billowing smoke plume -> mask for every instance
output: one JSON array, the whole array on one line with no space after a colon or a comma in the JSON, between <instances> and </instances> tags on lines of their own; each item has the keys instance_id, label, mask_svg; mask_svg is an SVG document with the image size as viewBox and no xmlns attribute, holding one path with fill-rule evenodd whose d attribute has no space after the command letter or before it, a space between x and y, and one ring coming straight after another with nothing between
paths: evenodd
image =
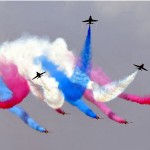
<instances>
[{"instance_id":1,"label":"billowing smoke plume","mask_svg":"<svg viewBox=\"0 0 150 150\"><path fill-rule=\"evenodd\" d=\"M5 98L0 100L0 108L10 108L19 103L28 95L29 91L29 87L27 82L24 77L19 74L17 66L15 64L8 62L3 58L0 61L0 75L2 80L3 78L3 82L7 85L8 88L4 88L3 85L5 84L2 84L0 88L5 89ZM9 99L6 99L6 95L7 97ZM10 98L9 96L10 94ZM9 91L10 90L12 91Z\"/></svg>"},{"instance_id":2,"label":"billowing smoke plume","mask_svg":"<svg viewBox=\"0 0 150 150\"><path fill-rule=\"evenodd\" d=\"M39 56L43 53L41 52L47 53L46 51L50 50L53 46L56 51L50 51L51 53L49 54L51 58L55 60L57 57L55 53L58 51L56 49L60 47L64 49L65 50L66 45L65 45L63 40L59 39L57 40L52 44L46 40L44 39L39 39L36 37L34 37L28 38L23 37L13 42L8 42L3 44L0 49L1 55L5 56L6 59L9 60L13 61L18 67L19 73L25 77L31 87L33 94L43 99L49 105L53 108L55 109L59 108L63 105L64 101L64 98L62 92L58 90L58 83L53 78L49 78L47 74L42 77L42 81L40 80L32 80L33 77L36 76L36 72L41 72L43 71L41 67L36 65L35 65L33 61L34 57ZM40 95L37 89L39 85L42 89L42 95ZM62 66L64 64L64 67L66 64L65 60L64 63L62 62ZM57 96L55 95L57 92ZM58 53L60 52L61 53L59 50ZM67 61L67 56L66 59Z\"/></svg>"},{"instance_id":3,"label":"billowing smoke plume","mask_svg":"<svg viewBox=\"0 0 150 150\"><path fill-rule=\"evenodd\" d=\"M74 68L78 66L75 65L75 58L73 54L69 51L68 52L67 46L64 40L62 39L57 39L56 41L52 43L50 42L46 39L40 39L36 37L23 37L13 42L7 42L2 45L0 49L1 49L1 55L5 56L6 58L7 59L13 61L18 67L19 73L24 76L31 86L33 87L33 82L35 84L34 85L38 85L43 88L43 94L40 95L38 91L37 88L31 88L32 92L36 95L42 99L51 107L55 109L59 108L63 105L64 101L64 94L58 87L58 82L53 78L47 75L43 75L42 80L32 80L32 78L36 75L35 72L40 72L44 71L41 65L38 65L34 63L34 58L44 55L47 56L50 61L56 65L58 65L58 69L62 71L63 71L66 76L71 78L71 80L74 80L73 76L75 71L74 72ZM112 92L110 96L104 97L103 102L105 98L110 98L105 100L108 101L117 96L119 96ZM83 72L84 76L85 82L87 82L89 77ZM84 88L83 92L85 90L85 86L82 85ZM90 56L88 56L88 60L90 60ZM110 93L108 90L106 92ZM79 71L80 73L80 69L79 67ZM114 88L114 84L112 84L113 86ZM119 85L121 84L117 84L117 86ZM56 93L58 93L57 95L56 97ZM38 92L37 94L34 93ZM91 65L86 65L89 66ZM83 81L82 84L84 83Z\"/></svg>"},{"instance_id":4,"label":"billowing smoke plume","mask_svg":"<svg viewBox=\"0 0 150 150\"><path fill-rule=\"evenodd\" d=\"M5 80L3 70L4 66L0 68L3 86L3 88L0 92L5 88L7 95L8 93L7 97L3 95L3 100L8 98L12 96L11 91L13 95L15 93L16 85L22 89L18 95L17 99L12 101L13 103L8 108L13 106L19 103L26 97L29 92L28 84L32 93L40 99L46 102L49 106L55 110L60 113L65 114L61 108L63 105L65 100L74 106L87 115L93 118L98 118L96 114L83 102L82 97L86 90L89 89L91 90L94 100L90 102L92 102L98 106L100 102L105 102L109 101L113 99L123 92L136 76L136 72L122 80L112 82L104 86L100 86L95 82L90 79L91 67L91 30L90 26L89 26L85 42L79 58L77 62L75 57L72 52L68 50L67 45L64 40L60 38L53 42L51 42L47 39L41 39L37 37L30 36L22 37L15 41L11 42L7 42L1 45L0 50L0 54L1 58L6 58L7 61L11 61L13 65L17 65L17 75L23 78L22 82L20 81L14 85L15 88L12 88L7 81L10 79ZM30 122L29 122L23 118L24 114L27 118L30 118L23 110L17 107L13 107L11 110L30 126ZM31 80L36 76L36 72L42 72L44 71L48 72L40 79ZM40 131L45 132L44 128L40 127L36 122L31 119L31 124L37 124L35 129ZM107 107L101 105L101 108L106 115L110 114L111 110L107 109ZM117 115L113 114L113 117L109 117L112 119L116 119L119 122L126 122L125 120L121 120ZM28 86L26 88L20 87L21 83ZM14 75L12 71L9 76ZM87 98L90 99L89 94L88 94ZM10 66L10 70L14 67ZM23 89L25 93L23 95ZM2 63L4 65L6 64Z\"/></svg>"}]
</instances>

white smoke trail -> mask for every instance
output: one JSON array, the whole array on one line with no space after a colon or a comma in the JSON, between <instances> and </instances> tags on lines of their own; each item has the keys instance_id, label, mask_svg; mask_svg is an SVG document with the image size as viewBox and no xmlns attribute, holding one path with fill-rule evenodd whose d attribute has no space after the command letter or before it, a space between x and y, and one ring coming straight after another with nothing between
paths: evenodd
<instances>
[{"instance_id":1,"label":"white smoke trail","mask_svg":"<svg viewBox=\"0 0 150 150\"><path fill-rule=\"evenodd\" d=\"M62 51L61 53L61 49L62 47L63 51L68 51L65 42L61 39L57 40L51 44L48 40L44 39L40 39L36 37L29 37L27 38L23 37L13 42L5 42L0 48L0 55L5 57L5 58L14 62L18 67L20 74L21 74L26 77L30 86L31 91L34 95L43 100L51 107L55 109L62 107L62 106L64 102L64 98L63 93L59 91L58 87L58 83L53 78L49 78L47 74L42 77L43 82L39 79L32 80L33 77L36 76L36 72L41 72L43 71L40 65L35 65L33 61L35 56L39 56L43 53L49 54L49 57L57 63L60 61L62 62L60 66L62 67L60 68L65 68L66 62L64 61L67 61L69 57L68 58L66 54L64 55ZM39 89L36 85L40 85L42 87L43 91L42 93ZM65 59L61 61L62 58L57 54L60 53ZM70 72L68 68L68 75L69 73ZM49 51L50 53L47 52Z\"/></svg>"},{"instance_id":2,"label":"white smoke trail","mask_svg":"<svg viewBox=\"0 0 150 150\"><path fill-rule=\"evenodd\" d=\"M29 86L31 91L33 95L39 98L39 99L44 101L44 96L42 90L40 86L32 82L30 82L28 81Z\"/></svg>"},{"instance_id":3,"label":"white smoke trail","mask_svg":"<svg viewBox=\"0 0 150 150\"><path fill-rule=\"evenodd\" d=\"M136 76L138 71L137 71L133 73L127 77L122 80L111 82L111 84L106 84L106 85L101 87L96 83L94 82L92 86L93 86L93 91L94 99L97 101L103 102L107 102L117 97L116 96L116 95L120 95L127 87L134 79Z\"/></svg>"}]
</instances>

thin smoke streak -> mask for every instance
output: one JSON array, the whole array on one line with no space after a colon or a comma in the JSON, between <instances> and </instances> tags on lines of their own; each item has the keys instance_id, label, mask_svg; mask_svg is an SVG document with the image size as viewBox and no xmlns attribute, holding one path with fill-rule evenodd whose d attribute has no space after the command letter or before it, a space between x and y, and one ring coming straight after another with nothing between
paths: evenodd
<instances>
[{"instance_id":1,"label":"thin smoke streak","mask_svg":"<svg viewBox=\"0 0 150 150\"><path fill-rule=\"evenodd\" d=\"M10 107L9 111L20 118L23 122L33 129L38 131L47 133L48 131L43 127L37 123L34 119L30 117L28 113L20 107L15 106L11 108Z\"/></svg>"}]
</instances>

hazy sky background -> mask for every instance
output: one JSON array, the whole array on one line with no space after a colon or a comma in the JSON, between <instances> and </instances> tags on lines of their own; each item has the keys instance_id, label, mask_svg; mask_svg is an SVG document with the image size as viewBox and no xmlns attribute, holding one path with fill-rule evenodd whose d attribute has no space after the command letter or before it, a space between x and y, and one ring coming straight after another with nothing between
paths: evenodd
<instances>
[{"instance_id":1,"label":"hazy sky background","mask_svg":"<svg viewBox=\"0 0 150 150\"><path fill-rule=\"evenodd\" d=\"M53 42L56 38L61 37L65 39L70 50L72 50L75 55L78 55L83 45L88 26L82 23L82 20L88 19L89 15L92 15L94 19L98 19L100 21L96 24L92 25L92 41L93 63L103 68L106 73L114 80L121 79L135 71L133 63L138 64L144 63L146 68L150 70L150 2L0 2L0 44L8 40L14 40L19 37L24 33L28 33L32 35L37 35L41 37L48 36ZM66 103L63 108L66 112L70 112L72 115L61 116L42 102L31 95L25 99L21 105L35 120L52 132L48 134L41 133L33 130L26 125L19 119L8 111L0 110L0 118L1 122L0 127L0 146L2 150L76 150L150 150L150 116L150 106L135 104L118 98L108 103L109 106L118 114L129 121L133 122L132 124L122 125L110 120L106 117L94 106L88 103L98 115L106 119L100 120L96 120L89 118L83 114L77 109ZM148 72L139 72L135 80L126 91L130 93L141 95L150 95L150 71Z\"/></svg>"}]
</instances>

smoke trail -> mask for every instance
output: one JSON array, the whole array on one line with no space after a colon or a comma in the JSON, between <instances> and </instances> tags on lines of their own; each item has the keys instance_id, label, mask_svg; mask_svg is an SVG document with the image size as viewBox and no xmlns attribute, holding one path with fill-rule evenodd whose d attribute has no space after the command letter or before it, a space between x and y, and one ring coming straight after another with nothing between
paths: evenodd
<instances>
[{"instance_id":1,"label":"smoke trail","mask_svg":"<svg viewBox=\"0 0 150 150\"><path fill-rule=\"evenodd\" d=\"M74 71L75 65L75 58L71 52L72 51L68 51L67 46L64 40L62 39L57 39L55 42L51 43L46 39L40 39L36 37L31 37L27 38L23 37L13 42L8 43L4 43L0 48L1 49L0 53L5 56L8 60L12 60L18 67L19 72L28 80L28 79L32 79L35 75L35 71L42 72L43 70L40 65L35 65L33 61L35 57L42 56L40 55L45 54L47 56L50 61L59 66L59 70L63 71L65 75L72 79L71 80L71 81L76 83L76 85L79 81L83 87L82 88L82 93L80 93L80 95L84 93L86 83L87 84L88 79L90 78L86 75L81 76L81 70L79 73L80 68ZM52 91L54 90L47 90L43 84L40 80L32 80L32 82L36 84L41 86L43 89L43 93L45 101L49 101L49 106L55 109L59 108L63 105L64 101L63 93L62 93L58 90L59 96L57 100L55 98L49 97L51 96L55 97L55 89L53 94ZM58 88L58 84L53 78L49 78L48 76L44 75L42 78L44 82L47 86L50 89L55 88L53 89ZM78 73L79 75L79 79L78 81L77 75ZM85 82L82 82L84 78ZM58 103L59 99L61 102ZM75 80L74 78L75 75Z\"/></svg>"},{"instance_id":2,"label":"smoke trail","mask_svg":"<svg viewBox=\"0 0 150 150\"><path fill-rule=\"evenodd\" d=\"M80 68L76 66L72 75L70 78L70 81L76 84L78 84L83 87L84 87L83 90L82 94L83 94L88 85L88 82L90 82L90 80L89 76L88 76L80 70Z\"/></svg>"},{"instance_id":3,"label":"smoke trail","mask_svg":"<svg viewBox=\"0 0 150 150\"><path fill-rule=\"evenodd\" d=\"M2 77L0 77L0 101L4 102L5 101L6 101L11 98L13 93L12 92L3 81Z\"/></svg>"},{"instance_id":4,"label":"smoke trail","mask_svg":"<svg viewBox=\"0 0 150 150\"><path fill-rule=\"evenodd\" d=\"M79 66L78 64L76 65L80 67L79 68L75 67L75 70L73 76L70 78L74 81L81 85L85 86L86 86L88 81L90 81L90 79L85 76L81 75L80 71L81 72L82 71L87 74L90 75L91 69L91 36L90 25L88 31L88 32L84 47L82 51L81 52L80 57L79 61L80 59ZM92 91L90 90L86 90L84 94L84 97L94 104L100 109L101 109L104 114L105 114L111 119L117 122L122 123L127 123L127 121L118 116L113 112L112 112L110 108L107 107L104 103L96 101L93 97ZM106 86L103 91L103 92L108 90L108 86ZM99 88L99 95L101 96L100 93L101 93ZM89 85L90 87L90 84L96 84L94 83L90 83ZM86 85L84 84L85 82L87 80ZM100 88L98 86L96 87ZM80 69L81 71L78 70ZM102 96L101 98L103 99ZM105 99L106 101L106 98Z\"/></svg>"},{"instance_id":5,"label":"smoke trail","mask_svg":"<svg viewBox=\"0 0 150 150\"><path fill-rule=\"evenodd\" d=\"M7 42L3 44L0 48L0 55L5 56L7 60L11 60L13 62L18 66L18 70L20 74L24 76L27 80L31 80L28 82L34 83L34 85L38 85L42 87L42 95L39 95L40 93L35 94L38 91L32 87L32 92L34 91L34 95L38 96L43 99L41 96L44 96L44 100L51 107L55 109L56 109L60 108L63 104L64 102L64 98L62 93L57 89L58 85L58 83L54 80L56 79L49 78L45 75L42 77L43 81L42 83L41 80L32 80L32 78L37 74L35 74L38 70L38 72L42 72L43 71L41 67L33 64L34 57L39 56L43 53L47 54L51 59L61 63L60 67L64 68L68 65L66 62L70 61L70 62L69 66L71 63L70 59L73 60L71 56L71 52L68 52L66 44L63 39L57 39L55 42L51 43L46 39L40 39L37 37L33 37L27 36L29 37L22 37L19 39L15 41L11 42ZM70 73L70 67L71 66L67 67L68 72ZM57 97L58 98L56 101L56 96L54 94L59 93ZM50 90L50 94L46 87L45 86L46 85ZM59 57L58 53L62 55L62 57ZM63 56L64 59L65 57L65 60L61 60ZM43 82L45 83L43 86Z\"/></svg>"},{"instance_id":6,"label":"smoke trail","mask_svg":"<svg viewBox=\"0 0 150 150\"><path fill-rule=\"evenodd\" d=\"M16 115L25 123L30 127L35 130L42 132L48 133L48 131L44 128L41 126L29 116L27 112L24 111L26 110L24 110L20 107L15 106L11 108L10 107L9 111L14 114Z\"/></svg>"},{"instance_id":7,"label":"smoke trail","mask_svg":"<svg viewBox=\"0 0 150 150\"><path fill-rule=\"evenodd\" d=\"M87 74L89 74L91 69L91 30L90 26L89 26L86 38L83 49L81 52L79 60L79 62L77 62L77 66L79 67L81 71Z\"/></svg>"},{"instance_id":8,"label":"smoke trail","mask_svg":"<svg viewBox=\"0 0 150 150\"><path fill-rule=\"evenodd\" d=\"M92 94L91 90L86 90L84 94L84 97L92 103L96 105L99 109L111 119L119 123L122 123L127 124L128 122L122 118L118 116L118 115L113 112L112 111L108 106L101 102L101 100L103 97L101 99L99 96L100 100L100 101L97 101L97 99L94 99L93 92ZM107 82L98 76L100 72L95 72L95 70L93 71L92 69L91 75L91 79L93 79L95 81L101 81L102 84L102 82L106 84L103 84L106 85L106 87L104 86L104 89L107 89L107 85L109 86L109 84L107 84ZM124 83L125 83L126 85L127 81L124 80L128 80L129 82L133 80L135 77L137 73L136 71L135 73L134 73L127 77L123 80L121 80L126 82L121 82L123 83L120 84L124 85ZM97 98L99 94L94 96L96 97L94 98L96 98L97 95ZM103 94L104 98L105 98L105 94ZM99 89L99 87L96 88L98 89L97 92ZM102 74L101 74L102 76L101 77L104 75ZM97 86L99 85L94 84ZM112 89L115 90L115 89L116 88ZM111 92L114 93L114 91ZM114 83L116 84L115 81ZM108 78L107 80L109 80ZM109 91L111 91L110 89ZM103 91L101 92L103 93ZM102 96L101 94L100 96ZM118 83L119 85L119 82ZM106 102L106 99L105 100Z\"/></svg>"},{"instance_id":9,"label":"smoke trail","mask_svg":"<svg viewBox=\"0 0 150 150\"><path fill-rule=\"evenodd\" d=\"M70 99L71 101L75 101L80 98L81 98L81 97L83 93L85 88L82 86L78 84L74 83L73 84L70 80L62 71L58 70L57 71L57 66L54 64L44 56L41 56L35 59L36 63L41 63L43 70L46 70L49 74L51 76L55 78L59 84L58 86L64 94L64 95L66 99ZM67 88L67 92L66 90Z\"/></svg>"},{"instance_id":10,"label":"smoke trail","mask_svg":"<svg viewBox=\"0 0 150 150\"><path fill-rule=\"evenodd\" d=\"M132 94L122 93L123 94L119 95L119 97L129 101L138 103L139 104L146 104L150 105L150 96L146 96L142 97L137 95Z\"/></svg>"},{"instance_id":11,"label":"smoke trail","mask_svg":"<svg viewBox=\"0 0 150 150\"><path fill-rule=\"evenodd\" d=\"M83 102L80 98L81 98L85 90L87 85L90 81L88 76L90 68L91 61L90 63L91 57L91 32L89 26L88 32L85 43L84 48L81 55L80 65L75 67L75 58L72 53L68 51L66 43L63 39L57 39L55 42L51 43L46 39L40 39L36 37L30 37L26 38L24 37L20 39L13 42L5 43L0 47L1 51L0 50L1 55L4 55L8 60L12 60L18 67L19 73L25 77L28 81L30 78L32 84L29 85L33 88L32 92L43 100L51 107L59 111L60 107L64 104L64 96L66 99L66 95L71 104L77 107L82 111L90 116L96 118L96 116ZM55 78L49 78L48 76L44 76L42 80L31 80L35 75L35 71L42 72L43 68L39 65L35 65L33 61L35 57L38 57L42 55L46 55L52 64L56 64L55 69L50 71L54 73ZM106 85L107 88L102 88L112 96L107 97L103 93L103 97L111 99L113 97L110 93L111 86ZM97 90L93 92L96 94L95 98L100 99L99 94L103 91ZM41 86L43 90L40 92L32 85ZM63 73L64 76L58 77L59 73ZM115 84L117 86L121 86L120 82ZM58 70L56 72L56 66L58 66ZM57 81L55 80L56 76L57 74ZM74 90L70 90L73 86ZM118 92L117 95L115 90L115 95L118 96ZM66 79L63 82L62 79ZM66 91L66 85L68 86ZM72 102L72 96L74 99ZM60 92L60 90L63 91L64 92ZM78 90L79 87L79 92Z\"/></svg>"},{"instance_id":12,"label":"smoke trail","mask_svg":"<svg viewBox=\"0 0 150 150\"><path fill-rule=\"evenodd\" d=\"M84 91L85 91L86 86L87 88L87 84L90 80L89 76L88 76L90 72L91 68L91 30L90 26L89 26L86 38L83 49L82 50L80 54L79 60L76 62L76 66L74 67L74 71L71 77L70 77L72 82L82 85L84 88L85 86Z\"/></svg>"},{"instance_id":13,"label":"smoke trail","mask_svg":"<svg viewBox=\"0 0 150 150\"><path fill-rule=\"evenodd\" d=\"M86 88L78 84L71 82L70 80L62 71L58 70L57 71L57 66L55 65L49 60L44 56L40 56L40 57L35 59L36 64L37 63L41 63L43 70L46 70L49 74L57 80L59 84L58 86L59 88L63 93L65 97L65 100L69 102L71 104L77 107L83 112L87 115L93 118L97 118L97 116L85 103L81 100L80 99L82 96Z\"/></svg>"},{"instance_id":14,"label":"smoke trail","mask_svg":"<svg viewBox=\"0 0 150 150\"><path fill-rule=\"evenodd\" d=\"M94 99L97 101L106 102L111 100L117 97L115 96L121 94L134 79L137 74L137 71L134 73L122 80L118 81L111 82L111 84L106 84L106 85L101 87L101 88L96 84L97 83L93 84L93 91Z\"/></svg>"},{"instance_id":15,"label":"smoke trail","mask_svg":"<svg viewBox=\"0 0 150 150\"><path fill-rule=\"evenodd\" d=\"M19 74L18 71L17 66L12 63L8 63L8 62L1 61L0 64L0 73L3 78L3 80L8 87L12 92L13 93L13 97L12 97L8 99L7 100L7 101L0 102L0 108L10 108L19 103L28 95L29 91L29 87L27 83L27 82L24 77Z\"/></svg>"},{"instance_id":16,"label":"smoke trail","mask_svg":"<svg viewBox=\"0 0 150 150\"><path fill-rule=\"evenodd\" d=\"M54 96L53 95L51 100L50 102L49 99L45 99L44 96L44 95L40 86L38 85L37 85L30 80L28 82L29 86L30 84L30 89L33 95L37 97L41 100L47 103L50 107L53 106L55 107L56 106L54 102L53 104L52 101L53 98L54 99L54 97L56 99L54 100L53 101L59 101L57 102L56 102L57 104L60 103L61 106L62 105L64 104L61 104L63 101L59 99L63 97L59 96L60 93L58 93L56 87L55 90L55 95L56 93L55 97ZM57 109L54 108L56 111L57 112L63 115L67 114L65 111L60 108L55 108ZM50 94L48 93L47 93L48 95ZM52 93L54 93L53 91Z\"/></svg>"},{"instance_id":17,"label":"smoke trail","mask_svg":"<svg viewBox=\"0 0 150 150\"><path fill-rule=\"evenodd\" d=\"M104 72L99 66L98 68L94 69L92 69L91 75L91 79L96 82L102 85L104 85L111 82L111 80ZM143 97L138 95L125 93L123 93L119 95L120 98L133 102L135 102L139 104L148 104L149 106L150 102L150 96L143 96Z\"/></svg>"},{"instance_id":18,"label":"smoke trail","mask_svg":"<svg viewBox=\"0 0 150 150\"><path fill-rule=\"evenodd\" d=\"M88 76L89 74L90 76L91 68L91 32L90 25L88 31L84 46L83 50L81 51L80 58L80 62L78 66L80 67L75 67L75 70L72 76L71 77L71 81L72 81L81 85L85 87L86 89L87 85L87 82L88 84L90 80ZM109 101L117 97L117 95L121 94L133 80L135 78L136 72L134 76L134 74L127 77L123 80L113 82L110 84L106 85L102 87L100 87L95 83L91 83L92 85L92 89L94 94L94 98L98 101L105 102Z\"/></svg>"},{"instance_id":19,"label":"smoke trail","mask_svg":"<svg viewBox=\"0 0 150 150\"><path fill-rule=\"evenodd\" d=\"M41 100L44 101L44 95L40 86L36 84L29 79L28 81L29 87L30 85L30 90L34 96L35 96Z\"/></svg>"},{"instance_id":20,"label":"smoke trail","mask_svg":"<svg viewBox=\"0 0 150 150\"><path fill-rule=\"evenodd\" d=\"M93 98L93 94L91 90L86 90L84 94L84 97L92 103L96 105L99 109L111 119L119 123L123 123L124 124L129 123L127 121L120 117L116 114L113 112L112 111L108 106L107 108L107 104L106 106L103 102L99 102L97 101Z\"/></svg>"}]
</instances>

